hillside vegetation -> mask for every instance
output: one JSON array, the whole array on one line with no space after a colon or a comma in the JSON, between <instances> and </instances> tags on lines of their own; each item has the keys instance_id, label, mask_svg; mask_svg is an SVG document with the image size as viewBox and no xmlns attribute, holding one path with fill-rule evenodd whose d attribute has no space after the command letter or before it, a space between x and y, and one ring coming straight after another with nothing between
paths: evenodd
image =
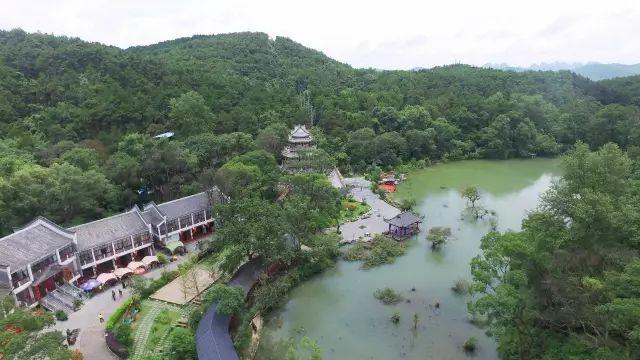
<instances>
[{"instance_id":1,"label":"hillside vegetation","mask_svg":"<svg viewBox=\"0 0 640 360\"><path fill-rule=\"evenodd\" d=\"M389 168L404 163L424 164L443 159L528 157L561 154L579 139L596 148L612 140L624 148L640 144L640 113L633 100L622 89L595 82L568 72L508 72L457 65L417 71L386 71L354 69L283 37L271 41L265 33L244 33L191 37L125 50L71 38L12 31L0 31L0 233L4 234L40 214L67 225L99 218L149 198L163 202L229 179L239 180L256 177L258 165L277 161L289 127L297 123L312 125L320 146L334 164L346 171L370 171L372 167ZM173 130L177 137L171 141L156 140L150 136ZM249 151L252 161L224 163Z\"/></svg>"}]
</instances>

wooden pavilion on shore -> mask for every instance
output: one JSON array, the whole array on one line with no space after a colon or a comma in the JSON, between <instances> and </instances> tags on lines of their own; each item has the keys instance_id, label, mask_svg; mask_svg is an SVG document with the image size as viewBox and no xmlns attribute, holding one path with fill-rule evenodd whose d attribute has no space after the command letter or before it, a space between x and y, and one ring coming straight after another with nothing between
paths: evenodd
<instances>
[{"instance_id":1,"label":"wooden pavilion on shore","mask_svg":"<svg viewBox=\"0 0 640 360\"><path fill-rule=\"evenodd\" d=\"M405 211L392 218L383 220L390 225L389 226L388 230L385 234L397 240L402 240L407 238L419 232L419 225L423 219L411 211Z\"/></svg>"}]
</instances>

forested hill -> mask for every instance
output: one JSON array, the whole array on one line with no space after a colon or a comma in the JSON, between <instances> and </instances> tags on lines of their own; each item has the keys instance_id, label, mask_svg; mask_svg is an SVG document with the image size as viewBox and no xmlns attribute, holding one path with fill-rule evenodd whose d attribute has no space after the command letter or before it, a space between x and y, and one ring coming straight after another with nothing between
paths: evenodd
<instances>
[{"instance_id":1,"label":"forested hill","mask_svg":"<svg viewBox=\"0 0 640 360\"><path fill-rule=\"evenodd\" d=\"M320 158L348 170L365 171L411 163L421 164L442 159L527 157L535 154L543 156L561 153L579 139L595 147L612 140L624 147L640 144L639 110L623 88L589 80L568 72L510 72L455 65L417 71L386 71L355 69L286 38L269 39L265 33L243 33L185 38L149 46L121 49L75 39L13 30L0 32L0 234L41 214L66 225L93 219L128 207L138 199L139 189L153 190L151 196L160 201L196 191L214 182L219 169L236 155L262 149L278 157L289 127L297 123L312 124L324 155ZM151 136L166 131L176 131L175 141L153 141Z\"/></svg>"}]
</instances>

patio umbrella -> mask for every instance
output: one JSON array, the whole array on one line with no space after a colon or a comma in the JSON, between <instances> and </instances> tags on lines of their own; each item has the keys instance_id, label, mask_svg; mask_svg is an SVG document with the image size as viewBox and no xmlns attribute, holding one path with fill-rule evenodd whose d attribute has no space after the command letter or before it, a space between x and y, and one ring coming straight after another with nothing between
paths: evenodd
<instances>
[{"instance_id":1,"label":"patio umbrella","mask_svg":"<svg viewBox=\"0 0 640 360\"><path fill-rule=\"evenodd\" d=\"M83 290L88 292L101 285L102 284L98 281L94 279L90 279L79 286Z\"/></svg>"},{"instance_id":2,"label":"patio umbrella","mask_svg":"<svg viewBox=\"0 0 640 360\"><path fill-rule=\"evenodd\" d=\"M158 262L158 260L156 256L146 256L140 261L146 266L148 266L152 264L153 263Z\"/></svg>"},{"instance_id":3,"label":"patio umbrella","mask_svg":"<svg viewBox=\"0 0 640 360\"><path fill-rule=\"evenodd\" d=\"M166 248L173 254L175 253L177 249L182 248L184 248L184 244L181 241L177 240L175 241L171 241L166 244Z\"/></svg>"},{"instance_id":4,"label":"patio umbrella","mask_svg":"<svg viewBox=\"0 0 640 360\"><path fill-rule=\"evenodd\" d=\"M127 266L127 268L133 271L141 267L144 268L145 266L145 264L141 262L135 261L131 261Z\"/></svg>"},{"instance_id":5,"label":"patio umbrella","mask_svg":"<svg viewBox=\"0 0 640 360\"><path fill-rule=\"evenodd\" d=\"M113 273L119 278L132 274L133 272L131 269L127 268L116 268Z\"/></svg>"},{"instance_id":6,"label":"patio umbrella","mask_svg":"<svg viewBox=\"0 0 640 360\"><path fill-rule=\"evenodd\" d=\"M116 281L117 279L116 275L113 273L109 272L107 273L102 273L97 276L96 280L102 284L106 284L111 281Z\"/></svg>"}]
</instances>

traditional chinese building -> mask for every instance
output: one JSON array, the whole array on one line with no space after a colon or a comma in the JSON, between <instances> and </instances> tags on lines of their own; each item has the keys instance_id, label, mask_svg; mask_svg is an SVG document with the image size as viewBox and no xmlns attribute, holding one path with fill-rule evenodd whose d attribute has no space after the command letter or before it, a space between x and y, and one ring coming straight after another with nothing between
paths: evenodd
<instances>
[{"instance_id":1,"label":"traditional chinese building","mask_svg":"<svg viewBox=\"0 0 640 360\"><path fill-rule=\"evenodd\" d=\"M389 219L384 219L385 222L388 223L388 231L386 234L390 236L395 239L404 239L409 237L419 232L419 225L423 220L414 213L410 211L405 211Z\"/></svg>"},{"instance_id":2,"label":"traditional chinese building","mask_svg":"<svg viewBox=\"0 0 640 360\"><path fill-rule=\"evenodd\" d=\"M184 246L182 241L193 240L214 230L213 207L228 200L216 187L207 191L160 204L149 203L142 209L136 206L125 212L66 229L44 218L38 218L0 240L0 291L11 294L21 305L28 306L42 305L53 310L74 311L74 301L83 299L83 292L75 286L79 279L97 278L101 274L126 274L130 265L144 263L144 258L154 255L157 247L172 249Z\"/></svg>"},{"instance_id":3,"label":"traditional chinese building","mask_svg":"<svg viewBox=\"0 0 640 360\"><path fill-rule=\"evenodd\" d=\"M282 166L284 170L292 173L309 171L313 167L309 157L312 157L315 149L313 138L310 132L305 125L296 125L289 135L288 144L282 151L283 161Z\"/></svg>"}]
</instances>

